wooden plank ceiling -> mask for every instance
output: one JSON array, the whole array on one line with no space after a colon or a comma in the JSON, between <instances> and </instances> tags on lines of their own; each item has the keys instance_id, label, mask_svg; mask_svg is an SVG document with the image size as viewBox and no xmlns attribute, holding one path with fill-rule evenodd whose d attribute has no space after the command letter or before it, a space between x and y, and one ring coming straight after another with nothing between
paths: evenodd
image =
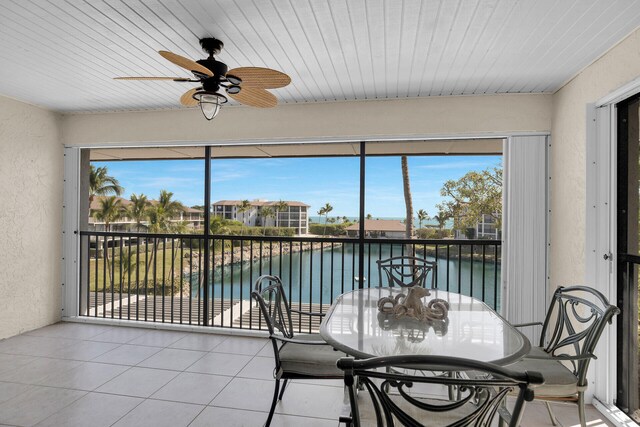
<instances>
[{"instance_id":1,"label":"wooden plank ceiling","mask_svg":"<svg viewBox=\"0 0 640 427\"><path fill-rule=\"evenodd\" d=\"M15 0L0 1L0 94L62 112L81 112L180 108L179 96L196 84L165 81L113 81L114 76L189 76L187 72L161 58L156 51L165 49L196 60L205 56L197 42L203 36L215 36L226 44L218 59L232 67L261 66L280 70L292 76L292 85L273 91L281 103L316 102L470 94L524 93L552 93L640 25L640 2L633 0L326 0Z\"/></svg>"}]
</instances>

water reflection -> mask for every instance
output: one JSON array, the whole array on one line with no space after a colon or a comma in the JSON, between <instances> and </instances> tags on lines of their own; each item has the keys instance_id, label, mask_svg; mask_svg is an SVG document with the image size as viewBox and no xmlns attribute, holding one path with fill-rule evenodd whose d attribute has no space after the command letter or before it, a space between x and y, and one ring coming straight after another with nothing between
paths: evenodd
<instances>
[{"instance_id":1,"label":"water reflection","mask_svg":"<svg viewBox=\"0 0 640 427\"><path fill-rule=\"evenodd\" d=\"M292 303L329 304L338 296L353 289L357 289L359 284L356 280L359 254L356 245L347 244L331 249L330 245L321 250L293 252L266 259L256 259L222 267L215 265L209 284L209 295L215 298L248 299L255 279L263 274L274 274L282 278L288 298ZM500 301L500 290L494 286L500 282L500 268L495 269L492 261L485 265L477 258L473 261L452 259L448 261L441 258L437 260L437 288L474 296L484 300L492 308ZM365 287L380 287L380 280L375 260L387 258L399 253L398 245L380 244L365 248ZM199 278L196 274L192 279L192 296L203 295L203 288L197 284ZM436 261L431 257L426 257L430 261Z\"/></svg>"}]
</instances>

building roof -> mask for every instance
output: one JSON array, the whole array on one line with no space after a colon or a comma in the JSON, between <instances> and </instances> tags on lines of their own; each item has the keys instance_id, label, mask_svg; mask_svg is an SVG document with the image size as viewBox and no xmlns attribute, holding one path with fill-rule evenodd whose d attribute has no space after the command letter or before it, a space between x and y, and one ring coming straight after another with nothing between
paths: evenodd
<instances>
[{"instance_id":1,"label":"building roof","mask_svg":"<svg viewBox=\"0 0 640 427\"><path fill-rule=\"evenodd\" d=\"M92 201L90 205L90 210L99 210L101 206L100 202L104 199L111 196L95 196ZM126 208L133 203L129 200L125 199L121 197L117 197L115 198L120 200L122 206Z\"/></svg>"},{"instance_id":2,"label":"building roof","mask_svg":"<svg viewBox=\"0 0 640 427\"><path fill-rule=\"evenodd\" d=\"M254 200L249 202L251 206L257 206L259 207L264 206L273 206L280 202L278 201ZM218 205L229 206L236 206L241 204L243 200L221 200L213 203L214 206ZM287 205L291 206L310 207L310 205L304 203L299 201L284 201Z\"/></svg>"},{"instance_id":3,"label":"building roof","mask_svg":"<svg viewBox=\"0 0 640 427\"><path fill-rule=\"evenodd\" d=\"M203 214L205 210L192 208L191 207L187 207L185 206L183 210L186 213L198 213Z\"/></svg>"},{"instance_id":4,"label":"building roof","mask_svg":"<svg viewBox=\"0 0 640 427\"><path fill-rule=\"evenodd\" d=\"M378 220L380 219L373 220L365 219L364 225L365 227L365 231L373 231L396 232L403 232L407 230L405 224L398 220ZM359 231L359 223L355 221L355 223L346 228L346 230L353 231Z\"/></svg>"}]
</instances>

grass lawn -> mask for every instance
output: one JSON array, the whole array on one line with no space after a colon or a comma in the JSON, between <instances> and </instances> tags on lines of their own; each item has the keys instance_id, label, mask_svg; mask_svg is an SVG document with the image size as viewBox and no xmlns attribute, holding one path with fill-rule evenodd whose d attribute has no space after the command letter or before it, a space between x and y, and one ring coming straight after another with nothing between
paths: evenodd
<instances>
[{"instance_id":1,"label":"grass lawn","mask_svg":"<svg viewBox=\"0 0 640 427\"><path fill-rule=\"evenodd\" d=\"M140 289L144 287L146 264L150 264L146 279L150 288L154 280L161 286L164 277L165 287L169 289L172 277L177 278L182 270L189 268L190 248L180 248L176 242L172 252L171 243L166 244L166 249L163 244L159 244L154 257L152 249L145 254L145 247L141 245L137 255L134 247L131 251L131 256L124 250L122 258L117 247L114 254L109 250L108 259L91 257L89 264L89 286L91 291L100 291L104 290L105 278L107 284L106 289L110 291L112 282L115 291L120 291L122 281L122 290L127 290L130 279L132 290L136 289L136 282L139 281ZM175 282L175 286L180 287L180 282L178 278ZM197 272L195 258L193 271ZM105 271L105 263L109 269ZM198 252L194 251L194 258ZM188 284L185 282L183 286Z\"/></svg>"}]
</instances>

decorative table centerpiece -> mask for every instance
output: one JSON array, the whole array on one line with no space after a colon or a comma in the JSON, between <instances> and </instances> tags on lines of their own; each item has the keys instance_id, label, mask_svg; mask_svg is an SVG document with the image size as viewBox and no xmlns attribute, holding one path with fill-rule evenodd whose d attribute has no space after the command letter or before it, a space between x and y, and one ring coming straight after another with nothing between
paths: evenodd
<instances>
[{"instance_id":1,"label":"decorative table centerpiece","mask_svg":"<svg viewBox=\"0 0 640 427\"><path fill-rule=\"evenodd\" d=\"M426 305L423 303L422 298L430 295L429 289L418 286L406 287L407 292L398 294L394 297L390 296L380 298L378 302L378 310L382 313L393 316L396 319L409 318L424 322L447 319L449 307L448 302L442 299L435 298L430 300Z\"/></svg>"}]
</instances>

